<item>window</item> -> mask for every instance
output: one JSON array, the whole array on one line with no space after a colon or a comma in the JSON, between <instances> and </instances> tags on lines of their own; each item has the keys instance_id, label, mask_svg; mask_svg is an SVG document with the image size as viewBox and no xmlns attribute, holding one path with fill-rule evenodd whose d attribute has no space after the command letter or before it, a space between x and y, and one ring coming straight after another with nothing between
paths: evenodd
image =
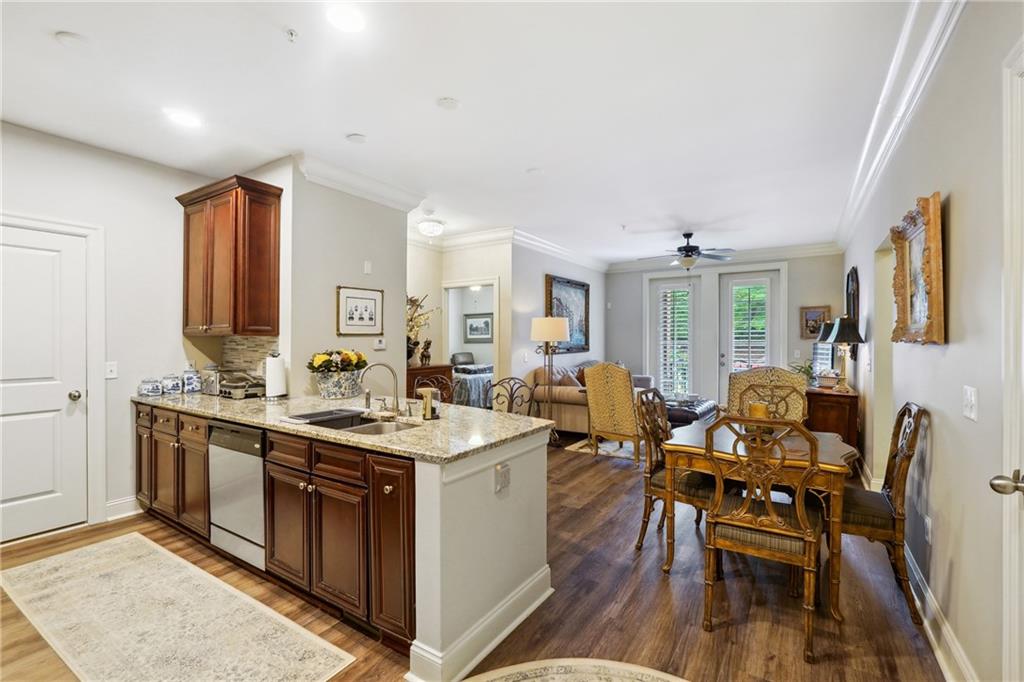
<instances>
[{"instance_id":1,"label":"window","mask_svg":"<svg viewBox=\"0 0 1024 682\"><path fill-rule=\"evenodd\" d=\"M831 344L818 343L814 343L812 347L812 371L816 374L824 371L833 369L833 348Z\"/></svg>"},{"instance_id":2,"label":"window","mask_svg":"<svg viewBox=\"0 0 1024 682\"><path fill-rule=\"evenodd\" d=\"M769 288L767 280L746 280L733 282L731 294L732 307L731 344L732 372L769 365L768 348L768 304Z\"/></svg>"},{"instance_id":3,"label":"window","mask_svg":"<svg viewBox=\"0 0 1024 682\"><path fill-rule=\"evenodd\" d=\"M691 392L691 329L692 291L690 285L664 285L658 291L657 316L657 334L658 382L660 390L666 397L673 398Z\"/></svg>"}]
</instances>

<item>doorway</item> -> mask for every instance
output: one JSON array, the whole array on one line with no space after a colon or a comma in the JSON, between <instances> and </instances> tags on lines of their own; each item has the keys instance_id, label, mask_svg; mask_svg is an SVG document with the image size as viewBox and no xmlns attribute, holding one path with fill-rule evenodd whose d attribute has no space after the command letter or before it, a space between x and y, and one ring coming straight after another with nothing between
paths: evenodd
<instances>
[{"instance_id":1,"label":"doorway","mask_svg":"<svg viewBox=\"0 0 1024 682\"><path fill-rule=\"evenodd\" d=\"M893 395L893 346L891 335L895 319L895 303L892 293L892 274L895 269L895 253L887 237L874 254L873 313L869 335L871 346L867 366L872 375L872 387L869 434L865 439L869 445L864 462L864 486L877 491L881 489L886 466L892 427L896 412Z\"/></svg>"},{"instance_id":2,"label":"doorway","mask_svg":"<svg viewBox=\"0 0 1024 682\"><path fill-rule=\"evenodd\" d=\"M442 356L435 359L433 363L449 363L455 353L472 354L473 362L461 362L457 364L497 365L500 354L498 285L495 280L446 282L442 284Z\"/></svg>"},{"instance_id":3,"label":"doorway","mask_svg":"<svg viewBox=\"0 0 1024 682\"><path fill-rule=\"evenodd\" d=\"M784 356L781 339L782 318L780 300L780 272L775 270L721 274L719 281L719 396L727 396L729 376L732 372L766 366L781 366Z\"/></svg>"}]
</instances>

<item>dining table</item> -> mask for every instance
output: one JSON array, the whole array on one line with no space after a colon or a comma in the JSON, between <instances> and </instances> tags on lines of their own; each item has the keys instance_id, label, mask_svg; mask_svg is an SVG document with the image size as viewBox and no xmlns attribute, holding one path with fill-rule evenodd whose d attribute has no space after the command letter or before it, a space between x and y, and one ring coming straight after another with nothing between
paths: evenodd
<instances>
[{"instance_id":1,"label":"dining table","mask_svg":"<svg viewBox=\"0 0 1024 682\"><path fill-rule=\"evenodd\" d=\"M861 455L856 448L844 442L835 433L811 432L818 441L818 469L806 482L809 491L819 496L824 503L828 531L829 573L829 603L832 617L840 623L843 619L839 602L839 592L841 572L843 495L846 483L852 473L852 465ZM682 469L714 474L713 466L705 454L707 429L714 423L714 419L705 419L672 429L672 438L664 442L666 477L665 486L670 502L675 489L675 471ZM787 452L779 481L796 489L807 468L809 461L807 442L798 436L783 439ZM721 428L713 432L713 445L716 455L732 458L737 437L731 430ZM666 573L670 571L674 558L674 504L666 501L666 559L662 568Z\"/></svg>"}]
</instances>

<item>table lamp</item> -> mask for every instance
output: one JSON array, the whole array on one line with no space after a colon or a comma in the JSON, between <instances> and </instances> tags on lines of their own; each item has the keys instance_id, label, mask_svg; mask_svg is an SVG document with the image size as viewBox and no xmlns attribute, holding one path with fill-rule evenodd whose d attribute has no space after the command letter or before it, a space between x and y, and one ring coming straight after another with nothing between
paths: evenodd
<instances>
[{"instance_id":1,"label":"table lamp","mask_svg":"<svg viewBox=\"0 0 1024 682\"><path fill-rule=\"evenodd\" d=\"M544 356L544 367L547 386L547 418L551 420L553 409L552 403L553 369L553 358L558 342L570 340L568 318L562 317L538 317L531 320L531 340L543 343L538 349ZM557 439L557 432L553 428L550 436L552 441Z\"/></svg>"},{"instance_id":2,"label":"table lamp","mask_svg":"<svg viewBox=\"0 0 1024 682\"><path fill-rule=\"evenodd\" d=\"M837 392L849 393L853 391L848 384L846 374L846 357L849 352L850 344L865 343L859 332L857 321L845 315L836 320L825 343L838 344L838 353L840 365L840 374L838 383L833 390Z\"/></svg>"}]
</instances>

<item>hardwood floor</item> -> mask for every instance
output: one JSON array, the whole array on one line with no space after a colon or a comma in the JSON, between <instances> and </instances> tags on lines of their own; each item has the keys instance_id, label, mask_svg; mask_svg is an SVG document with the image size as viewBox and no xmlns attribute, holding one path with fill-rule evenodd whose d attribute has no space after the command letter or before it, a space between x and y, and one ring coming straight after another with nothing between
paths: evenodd
<instances>
[{"instance_id":1,"label":"hardwood floor","mask_svg":"<svg viewBox=\"0 0 1024 682\"><path fill-rule=\"evenodd\" d=\"M912 624L882 548L857 538L844 539L843 603L846 622L840 627L819 608L815 634L816 665L802 662L802 626L799 600L788 597L786 567L726 554L725 581L716 589L715 630L707 634L700 627L703 592L702 533L692 525L692 509L678 508L676 558L671 576L662 575L663 540L652 522L642 552L633 551L639 521L642 479L630 461L551 450L549 456L549 556L555 593L476 668L476 672L541 658L592 657L626 661L666 671L691 680L939 680L943 678L923 633ZM0 548L0 566L7 568L136 530L353 654L357 659L336 680L400 680L407 669L407 660L277 586L237 566L166 525L145 515ZM0 602L0 668L3 680L62 680L75 678L4 593Z\"/></svg>"}]
</instances>

